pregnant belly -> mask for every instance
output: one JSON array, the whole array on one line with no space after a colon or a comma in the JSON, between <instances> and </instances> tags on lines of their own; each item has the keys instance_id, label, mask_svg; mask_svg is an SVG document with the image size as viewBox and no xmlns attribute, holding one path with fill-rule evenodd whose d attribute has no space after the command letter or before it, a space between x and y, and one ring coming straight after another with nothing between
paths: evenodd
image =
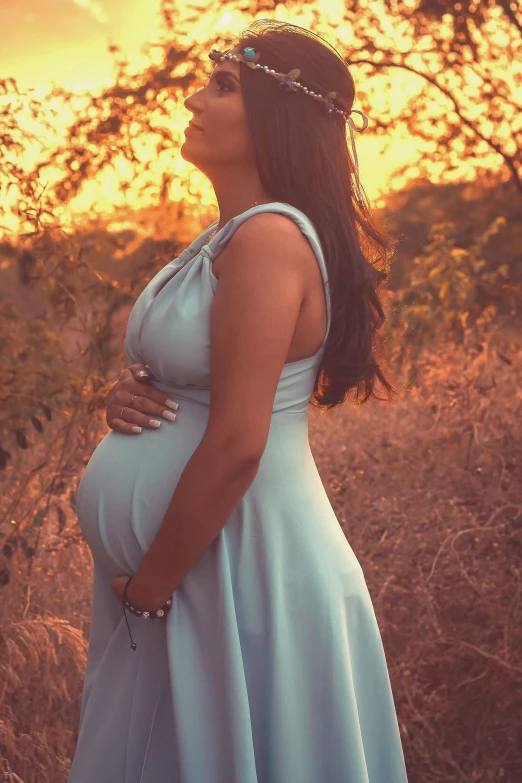
<instances>
[{"instance_id":1,"label":"pregnant belly","mask_svg":"<svg viewBox=\"0 0 522 783\"><path fill-rule=\"evenodd\" d=\"M183 413L179 410L176 422L163 421L159 430L143 429L138 436L111 431L105 435L91 456L78 487L76 498L76 508L80 529L94 556L100 559L111 574L132 573L136 571L143 556L150 546L162 522L184 468L203 436L208 418L208 409L185 401Z\"/></svg>"}]
</instances>

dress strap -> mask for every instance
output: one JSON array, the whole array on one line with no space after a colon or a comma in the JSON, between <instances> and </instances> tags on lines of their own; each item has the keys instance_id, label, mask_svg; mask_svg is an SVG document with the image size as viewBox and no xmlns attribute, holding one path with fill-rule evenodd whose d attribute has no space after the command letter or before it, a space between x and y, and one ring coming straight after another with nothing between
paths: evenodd
<instances>
[{"instance_id":1,"label":"dress strap","mask_svg":"<svg viewBox=\"0 0 522 783\"><path fill-rule=\"evenodd\" d=\"M196 256L204 245L207 239L212 233L219 221L216 220L191 242L189 246L180 254L176 260L177 264L184 264Z\"/></svg>"},{"instance_id":2,"label":"dress strap","mask_svg":"<svg viewBox=\"0 0 522 783\"><path fill-rule=\"evenodd\" d=\"M287 215L294 221L305 235L313 249L320 268L325 288L325 295L327 310L327 328L323 344L326 342L331 322L331 306L328 275L320 240L316 229L313 223L303 212L292 205L285 202L270 202L266 204L257 205L236 216L230 220L212 237L208 243L201 246L198 252L204 251L211 259L217 256L226 245L238 227L250 217L261 212L275 212ZM206 236L210 235L217 224L218 220L205 231Z\"/></svg>"}]
</instances>

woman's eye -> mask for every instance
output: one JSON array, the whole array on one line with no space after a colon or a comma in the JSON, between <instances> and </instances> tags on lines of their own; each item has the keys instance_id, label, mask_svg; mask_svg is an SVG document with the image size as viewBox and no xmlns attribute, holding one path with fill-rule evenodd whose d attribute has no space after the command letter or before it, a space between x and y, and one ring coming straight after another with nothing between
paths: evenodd
<instances>
[{"instance_id":1,"label":"woman's eye","mask_svg":"<svg viewBox=\"0 0 522 783\"><path fill-rule=\"evenodd\" d=\"M229 84L225 81L223 80L218 80L217 83L218 86L217 89L218 92L222 91L220 88L224 86L225 87L230 91L233 91Z\"/></svg>"}]
</instances>

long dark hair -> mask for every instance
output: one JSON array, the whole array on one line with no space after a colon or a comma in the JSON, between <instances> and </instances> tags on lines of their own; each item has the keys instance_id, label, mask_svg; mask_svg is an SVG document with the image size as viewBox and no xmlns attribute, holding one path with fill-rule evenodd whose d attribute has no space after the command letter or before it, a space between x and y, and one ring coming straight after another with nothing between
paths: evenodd
<instances>
[{"instance_id":1,"label":"long dark hair","mask_svg":"<svg viewBox=\"0 0 522 783\"><path fill-rule=\"evenodd\" d=\"M322 105L309 97L284 91L275 80L242 65L240 72L242 94L249 126L253 139L261 184L274 199L291 204L307 215L318 232L327 268L331 297L331 325L311 400L315 407L328 410L343 403L351 392L355 392L355 405L361 405L371 396L383 400L372 391L377 377L388 393L388 400L396 391L376 361L376 333L386 318L376 288L387 280L396 242L373 218L367 196L357 178L348 148L349 132L341 114L326 112ZM220 36L232 48L252 46L261 54L260 62L284 74L297 67L301 71L298 82L323 95L335 90L334 106L349 113L355 97L355 85L346 63L330 44L304 28L270 19L256 19L238 35Z\"/></svg>"}]
</instances>

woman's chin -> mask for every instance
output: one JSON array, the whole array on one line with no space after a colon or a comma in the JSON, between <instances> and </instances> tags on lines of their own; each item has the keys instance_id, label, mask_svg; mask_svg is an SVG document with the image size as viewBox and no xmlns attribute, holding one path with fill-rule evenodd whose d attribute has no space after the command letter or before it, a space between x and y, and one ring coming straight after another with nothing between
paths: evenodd
<instances>
[{"instance_id":1,"label":"woman's chin","mask_svg":"<svg viewBox=\"0 0 522 783\"><path fill-rule=\"evenodd\" d=\"M188 151L190 148L190 143L186 144L188 140L185 140L182 144L180 148L180 153L181 157L189 162L192 162L192 157Z\"/></svg>"}]
</instances>

